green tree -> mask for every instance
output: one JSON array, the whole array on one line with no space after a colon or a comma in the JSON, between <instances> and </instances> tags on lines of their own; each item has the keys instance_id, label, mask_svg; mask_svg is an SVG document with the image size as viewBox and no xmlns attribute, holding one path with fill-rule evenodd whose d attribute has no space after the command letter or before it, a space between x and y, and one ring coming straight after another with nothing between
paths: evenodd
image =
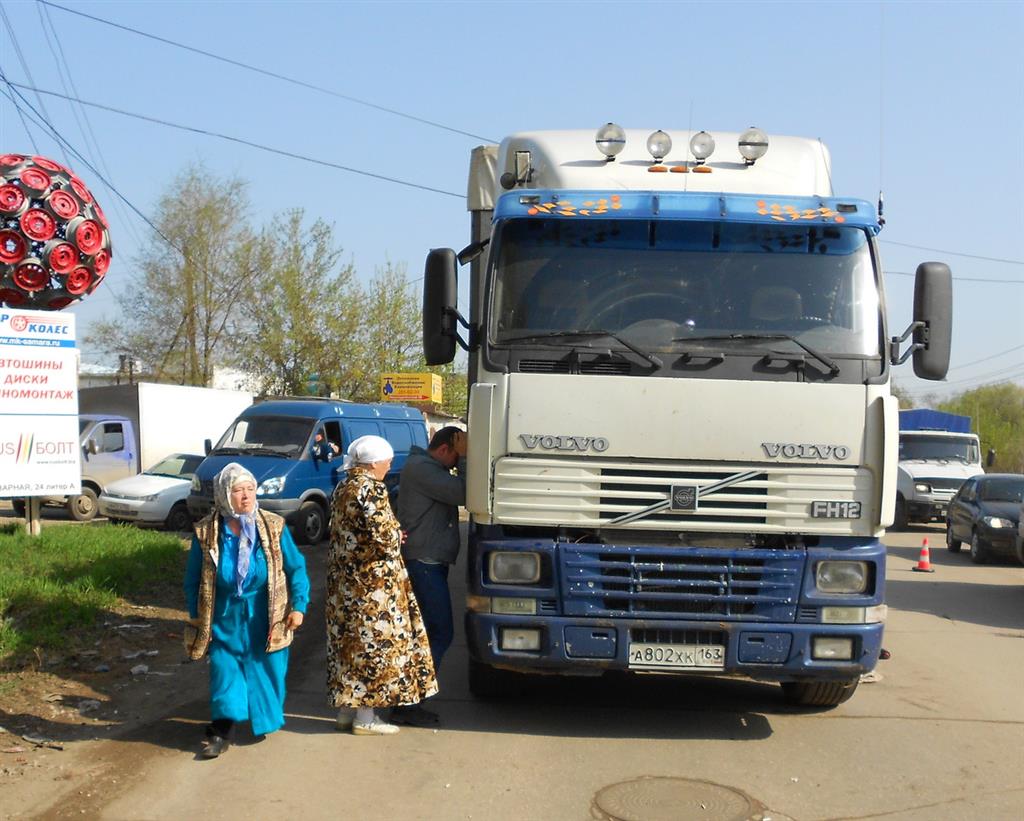
<instances>
[{"instance_id":1,"label":"green tree","mask_svg":"<svg viewBox=\"0 0 1024 821\"><path fill-rule=\"evenodd\" d=\"M939 410L971 416L973 428L980 436L983 460L990 449L995 449L996 459L991 471L1024 473L1024 387L1011 383L981 387L958 395L951 399L938 405Z\"/></svg>"},{"instance_id":2,"label":"green tree","mask_svg":"<svg viewBox=\"0 0 1024 821\"><path fill-rule=\"evenodd\" d=\"M99 322L85 340L104 352L128 354L142 361L156 379L194 385L210 384L214 366L222 362L239 313L240 297L249 286L255 271L249 266L254 238L248 222L249 204L245 182L237 178L220 179L210 174L202 165L192 165L176 178L158 203L153 221L158 230L134 260L136 271L121 299L121 318Z\"/></svg>"},{"instance_id":3,"label":"green tree","mask_svg":"<svg viewBox=\"0 0 1024 821\"><path fill-rule=\"evenodd\" d=\"M411 372L420 370L422 339L420 324L421 311L418 297L412 284L407 279L405 264L392 264L389 260L383 268L378 268L363 297L363 317L357 337L357 349L341 376L340 391L343 397L357 401L371 402L379 399L379 374L390 372Z\"/></svg>"},{"instance_id":4,"label":"green tree","mask_svg":"<svg viewBox=\"0 0 1024 821\"><path fill-rule=\"evenodd\" d=\"M896 382L891 382L891 394L897 398L899 409L911 409L915 407L915 402L912 396Z\"/></svg>"},{"instance_id":5,"label":"green tree","mask_svg":"<svg viewBox=\"0 0 1024 821\"><path fill-rule=\"evenodd\" d=\"M302 209L294 209L276 217L254 245L251 265L257 272L242 309L245 344L235 349L234 365L252 374L260 392L282 395L305 395L311 375L316 374L321 385L320 394L339 389L352 362L358 360L358 339L364 296L356 281L353 265L341 263L342 249L336 244L331 226L319 219L306 228Z\"/></svg>"}]
</instances>

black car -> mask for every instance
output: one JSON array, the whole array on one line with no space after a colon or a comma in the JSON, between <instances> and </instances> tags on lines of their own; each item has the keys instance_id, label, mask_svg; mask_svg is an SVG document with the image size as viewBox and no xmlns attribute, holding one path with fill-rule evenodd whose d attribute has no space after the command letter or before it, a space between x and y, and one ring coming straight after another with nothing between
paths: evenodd
<instances>
[{"instance_id":1,"label":"black car","mask_svg":"<svg viewBox=\"0 0 1024 821\"><path fill-rule=\"evenodd\" d=\"M946 522L947 547L952 552L959 552L963 542L969 542L971 560L976 563L983 563L996 553L1017 560L1016 543L1024 489L1024 474L984 474L968 479L949 503Z\"/></svg>"}]
</instances>

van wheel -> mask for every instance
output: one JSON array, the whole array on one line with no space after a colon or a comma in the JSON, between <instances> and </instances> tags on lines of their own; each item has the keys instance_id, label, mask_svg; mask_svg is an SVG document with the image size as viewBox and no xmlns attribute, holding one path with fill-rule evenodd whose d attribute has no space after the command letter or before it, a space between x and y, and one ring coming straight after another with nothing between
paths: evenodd
<instances>
[{"instance_id":1,"label":"van wheel","mask_svg":"<svg viewBox=\"0 0 1024 821\"><path fill-rule=\"evenodd\" d=\"M299 508L297 520L297 535L302 543L308 545L315 545L321 542L326 536L327 518L323 507L315 501L305 501Z\"/></svg>"},{"instance_id":2,"label":"van wheel","mask_svg":"<svg viewBox=\"0 0 1024 821\"><path fill-rule=\"evenodd\" d=\"M165 529L174 532L182 532L190 530L192 521L185 502L177 502L171 509L165 523Z\"/></svg>"},{"instance_id":3,"label":"van wheel","mask_svg":"<svg viewBox=\"0 0 1024 821\"><path fill-rule=\"evenodd\" d=\"M25 518L27 508L25 499L19 499L12 499L11 502L12 508L15 515L21 518Z\"/></svg>"},{"instance_id":4,"label":"van wheel","mask_svg":"<svg viewBox=\"0 0 1024 821\"><path fill-rule=\"evenodd\" d=\"M781 683L783 694L788 702L798 706L831 708L848 700L855 692L859 683L859 677L849 680L798 681Z\"/></svg>"},{"instance_id":5,"label":"van wheel","mask_svg":"<svg viewBox=\"0 0 1024 821\"><path fill-rule=\"evenodd\" d=\"M97 510L97 494L91 488L83 486L81 494L69 498L66 504L66 508L73 519L77 521L84 522L90 521L96 516Z\"/></svg>"}]
</instances>

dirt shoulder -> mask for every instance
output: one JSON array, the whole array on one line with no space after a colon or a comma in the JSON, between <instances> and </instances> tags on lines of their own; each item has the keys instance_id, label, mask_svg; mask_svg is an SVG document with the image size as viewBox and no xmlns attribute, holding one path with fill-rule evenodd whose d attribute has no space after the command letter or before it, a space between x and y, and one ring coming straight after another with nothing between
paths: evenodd
<instances>
[{"instance_id":1,"label":"dirt shoulder","mask_svg":"<svg viewBox=\"0 0 1024 821\"><path fill-rule=\"evenodd\" d=\"M84 625L70 639L68 648L58 654L38 652L23 668L0 673L0 818L27 818L51 802L55 795L71 795L94 782L101 759L95 756L96 745L131 734L204 690L206 679L205 665L186 663L181 643L182 604L181 580L175 579L147 591L146 604L126 604L102 613L94 624ZM18 521L8 503L0 506L0 523ZM45 516L43 525L68 522L63 516Z\"/></svg>"},{"instance_id":2,"label":"dirt shoulder","mask_svg":"<svg viewBox=\"0 0 1024 821\"><path fill-rule=\"evenodd\" d=\"M95 817L106 802L146 774L147 765L155 756L196 753L208 712L206 662L187 662L182 645L181 626L186 614L182 608L181 579L174 579L149 593L145 604L129 604L103 614L96 624L83 627L62 655L39 656L24 670L0 673L0 819ZM314 590L313 603L303 630L297 634L296 649L311 641L322 641L322 566L325 549L304 549ZM13 518L10 506L0 506L0 524Z\"/></svg>"}]
</instances>

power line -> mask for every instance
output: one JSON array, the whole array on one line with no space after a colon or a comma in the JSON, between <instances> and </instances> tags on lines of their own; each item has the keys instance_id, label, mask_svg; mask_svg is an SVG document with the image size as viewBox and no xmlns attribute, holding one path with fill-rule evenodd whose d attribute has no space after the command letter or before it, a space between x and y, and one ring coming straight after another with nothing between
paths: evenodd
<instances>
[{"instance_id":1,"label":"power line","mask_svg":"<svg viewBox=\"0 0 1024 821\"><path fill-rule=\"evenodd\" d=\"M1018 265L1024 265L1024 261L1004 258L993 257L954 251L939 249L927 246L917 245L889 240L879 240L883 243L922 250L933 251L937 253L958 256L980 260L997 262Z\"/></svg>"},{"instance_id":2,"label":"power line","mask_svg":"<svg viewBox=\"0 0 1024 821\"><path fill-rule=\"evenodd\" d=\"M30 76L27 67L24 56L21 51L19 43L16 37L11 23L1 2L0 4L0 16L2 16L5 27L17 55L27 76ZM34 137L29 129L23 113L19 110L19 115L35 153L39 155L39 149Z\"/></svg>"},{"instance_id":3,"label":"power line","mask_svg":"<svg viewBox=\"0 0 1024 821\"><path fill-rule=\"evenodd\" d=\"M244 145L274 154L401 185L438 194L464 199L464 194L458 193L363 170L329 161L265 145L241 138L195 127L175 123L165 120L120 109L102 104L74 98L52 91L40 89L6 80L12 86L45 95L72 100L83 105L88 106L167 127L216 138Z\"/></svg>"},{"instance_id":4,"label":"power line","mask_svg":"<svg viewBox=\"0 0 1024 821\"><path fill-rule=\"evenodd\" d=\"M980 278L962 277L952 276L953 281L976 282L1006 284L1024 284L1024 280L1015 280L992 278ZM917 275L911 272L885 270L883 274L888 275L909 276L910 278Z\"/></svg>"},{"instance_id":5,"label":"power line","mask_svg":"<svg viewBox=\"0 0 1024 821\"><path fill-rule=\"evenodd\" d=\"M387 113L457 134L491 143L498 142L490 138L478 135L364 100L298 79L290 77L169 39L54 3L43 0L37 0L44 5L143 37L192 52L206 57L276 79Z\"/></svg>"},{"instance_id":6,"label":"power line","mask_svg":"<svg viewBox=\"0 0 1024 821\"><path fill-rule=\"evenodd\" d=\"M65 92L69 94L73 93L77 96L78 92L74 81L74 77L61 40L50 16L49 9L38 3L36 7L44 35L58 71L58 75ZM69 106L83 139L85 146L98 161L106 176L112 180L113 176L107 163L84 106L71 102ZM127 218L120 201L115 196L112 200L113 207L121 221L130 232L137 245L141 244L141 239L132 221Z\"/></svg>"},{"instance_id":7,"label":"power line","mask_svg":"<svg viewBox=\"0 0 1024 821\"><path fill-rule=\"evenodd\" d=\"M959 369L984 362L1021 349L1024 348L1024 344L1013 348L1002 351L981 359L948 368L950 370L954 370Z\"/></svg>"}]
</instances>

